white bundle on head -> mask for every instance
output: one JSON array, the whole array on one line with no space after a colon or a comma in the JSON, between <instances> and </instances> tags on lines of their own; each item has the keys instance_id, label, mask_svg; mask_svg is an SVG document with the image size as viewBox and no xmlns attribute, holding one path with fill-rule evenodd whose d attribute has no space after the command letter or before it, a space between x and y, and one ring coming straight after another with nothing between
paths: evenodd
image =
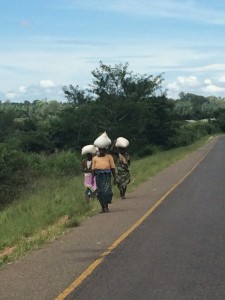
<instances>
[{"instance_id":1,"label":"white bundle on head","mask_svg":"<svg viewBox=\"0 0 225 300\"><path fill-rule=\"evenodd\" d=\"M126 138L122 137L118 137L120 138L117 138L115 145L117 147L121 148L125 148L129 146L129 142Z\"/></svg>"},{"instance_id":2,"label":"white bundle on head","mask_svg":"<svg viewBox=\"0 0 225 300\"><path fill-rule=\"evenodd\" d=\"M95 154L97 151L95 146L93 145L87 145L83 147L81 153L83 155L90 153L91 154Z\"/></svg>"},{"instance_id":3,"label":"white bundle on head","mask_svg":"<svg viewBox=\"0 0 225 300\"><path fill-rule=\"evenodd\" d=\"M111 140L108 136L106 132L105 132L99 136L94 142L94 146L98 147L99 148L106 148L111 144Z\"/></svg>"}]
</instances>

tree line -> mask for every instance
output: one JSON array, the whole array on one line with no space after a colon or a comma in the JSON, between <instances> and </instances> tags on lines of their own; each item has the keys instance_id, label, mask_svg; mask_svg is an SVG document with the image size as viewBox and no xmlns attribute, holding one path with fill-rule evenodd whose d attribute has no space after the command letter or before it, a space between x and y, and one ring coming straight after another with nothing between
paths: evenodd
<instances>
[{"instance_id":1,"label":"tree line","mask_svg":"<svg viewBox=\"0 0 225 300\"><path fill-rule=\"evenodd\" d=\"M156 76L145 74L135 74L129 70L128 63L111 66L100 62L99 67L92 71L93 80L85 90L76 85L63 86L66 102L36 100L32 102L26 101L19 103L7 102L0 102L0 205L4 205L15 198L30 179L40 176L73 176L79 173L80 152L82 147L93 142L102 132L106 131L112 140L120 136L126 137L130 142L130 151L133 156L138 157L151 154L160 149L167 149L186 145L191 143L202 136L225 130L225 102L223 98L205 97L189 93L181 93L178 99L171 99L167 97L167 92L163 87L163 73ZM186 122L193 119L194 123Z\"/></svg>"}]
</instances>

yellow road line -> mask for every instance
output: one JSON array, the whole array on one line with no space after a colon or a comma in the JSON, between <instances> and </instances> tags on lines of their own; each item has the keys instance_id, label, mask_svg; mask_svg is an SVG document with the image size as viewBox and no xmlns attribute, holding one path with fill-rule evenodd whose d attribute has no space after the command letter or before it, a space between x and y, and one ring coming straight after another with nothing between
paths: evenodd
<instances>
[{"instance_id":1,"label":"yellow road line","mask_svg":"<svg viewBox=\"0 0 225 300\"><path fill-rule=\"evenodd\" d=\"M207 155L211 150L211 148L195 165L191 170L170 189L144 214L140 219L136 222L125 232L109 247L106 251L101 254L99 258L92 263L82 274L71 283L69 287L64 290L61 294L59 294L55 300L63 300L79 286L97 267L104 259L107 256L124 240L149 216L166 198L169 194L183 182L194 170L202 161Z\"/></svg>"}]
</instances>

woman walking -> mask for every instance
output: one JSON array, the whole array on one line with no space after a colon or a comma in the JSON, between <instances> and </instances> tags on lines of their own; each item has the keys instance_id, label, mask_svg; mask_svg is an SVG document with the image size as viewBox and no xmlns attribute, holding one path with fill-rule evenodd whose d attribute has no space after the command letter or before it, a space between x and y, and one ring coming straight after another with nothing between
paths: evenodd
<instances>
[{"instance_id":1,"label":"woman walking","mask_svg":"<svg viewBox=\"0 0 225 300\"><path fill-rule=\"evenodd\" d=\"M126 146L130 143L124 138L121 137L114 141L111 148L111 153L115 155L116 157L116 165L117 175L116 180L117 184L120 194L121 199L125 199L126 189L127 191L127 186L130 182L131 178L129 169L130 165L130 159L129 155L127 151L127 147ZM119 145L123 145L125 147L120 147Z\"/></svg>"},{"instance_id":2,"label":"woman walking","mask_svg":"<svg viewBox=\"0 0 225 300\"><path fill-rule=\"evenodd\" d=\"M84 174L84 185L86 189L85 190L85 198L87 202L88 203L95 198L96 192L96 188L97 190L95 179L93 182L92 179L92 160L93 154L91 153L87 153L86 158L87 159L83 159L81 165L81 169Z\"/></svg>"},{"instance_id":3,"label":"woman walking","mask_svg":"<svg viewBox=\"0 0 225 300\"><path fill-rule=\"evenodd\" d=\"M94 178L96 178L96 183L98 192L97 196L102 208L102 212L109 212L108 204L111 203L113 194L112 189L112 185L111 178L113 175L114 183L115 185L116 183L116 179L115 164L113 158L110 154L106 154L106 149L104 148L99 148L99 154L92 159L92 182L94 182Z\"/></svg>"},{"instance_id":4,"label":"woman walking","mask_svg":"<svg viewBox=\"0 0 225 300\"><path fill-rule=\"evenodd\" d=\"M116 178L118 188L120 192L120 195L122 199L125 199L126 189L127 191L127 186L130 182L130 173L129 169L130 163L130 158L128 153L127 153L125 148L118 148L118 151L116 163L117 175L117 180Z\"/></svg>"}]
</instances>

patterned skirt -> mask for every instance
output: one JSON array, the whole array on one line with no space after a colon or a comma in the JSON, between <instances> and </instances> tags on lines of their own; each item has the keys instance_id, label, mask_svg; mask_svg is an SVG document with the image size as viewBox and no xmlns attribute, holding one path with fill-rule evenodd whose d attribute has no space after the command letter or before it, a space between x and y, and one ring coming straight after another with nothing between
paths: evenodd
<instances>
[{"instance_id":1,"label":"patterned skirt","mask_svg":"<svg viewBox=\"0 0 225 300\"><path fill-rule=\"evenodd\" d=\"M124 166L122 165L117 165L117 184L120 191L123 192L126 188L129 183L130 183L131 179L130 173L128 169L129 168L124 168Z\"/></svg>"},{"instance_id":2,"label":"patterned skirt","mask_svg":"<svg viewBox=\"0 0 225 300\"><path fill-rule=\"evenodd\" d=\"M97 196L99 201L102 205L106 204L111 203L113 195L112 189L111 176L111 170L97 170L96 172L95 170L96 179L96 183L98 192Z\"/></svg>"}]
</instances>

